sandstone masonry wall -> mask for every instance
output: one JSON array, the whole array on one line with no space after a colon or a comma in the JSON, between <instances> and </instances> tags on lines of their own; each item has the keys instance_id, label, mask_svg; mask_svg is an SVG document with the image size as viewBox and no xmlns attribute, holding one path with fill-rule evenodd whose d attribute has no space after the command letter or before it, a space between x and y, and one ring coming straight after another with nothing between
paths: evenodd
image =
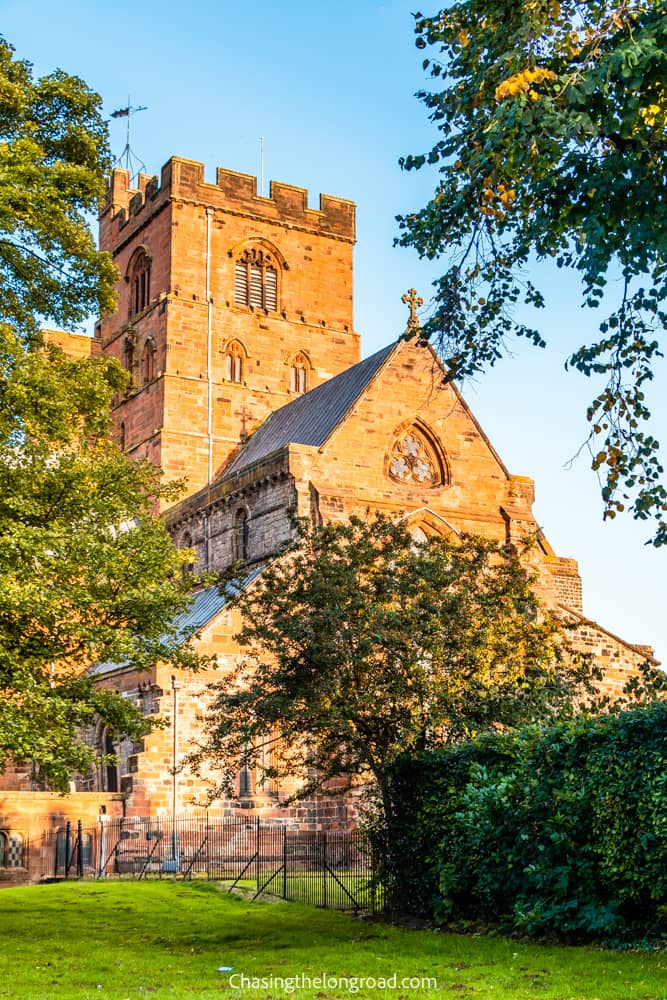
<instances>
[{"instance_id":1,"label":"sandstone masonry wall","mask_svg":"<svg viewBox=\"0 0 667 1000\"><path fill-rule=\"evenodd\" d=\"M130 188L128 171L115 170L100 221L100 248L110 250L121 273L118 313L101 321L97 330L102 350L124 362L128 337L134 342L133 389L117 406L115 418L129 452L160 463L170 479L186 476L190 493L209 483L209 451L214 479L243 441L270 412L288 401L293 392L291 366L298 353L305 361L307 386L311 388L359 360L359 339L352 326L352 248L355 238L354 203L322 194L319 209L308 208L306 190L273 182L269 199L257 196L255 177L218 169L215 185L204 182L203 164L175 157L163 167L161 179L140 177L137 191ZM277 266L277 308L272 310L237 304L235 293L235 267L240 253L250 246L270 253ZM132 265L142 251L151 259L150 294L146 307L132 316ZM228 378L227 353L231 342L240 344L243 371L240 381ZM146 343L155 344L154 372L146 385L142 382L141 359Z\"/></svg>"}]
</instances>

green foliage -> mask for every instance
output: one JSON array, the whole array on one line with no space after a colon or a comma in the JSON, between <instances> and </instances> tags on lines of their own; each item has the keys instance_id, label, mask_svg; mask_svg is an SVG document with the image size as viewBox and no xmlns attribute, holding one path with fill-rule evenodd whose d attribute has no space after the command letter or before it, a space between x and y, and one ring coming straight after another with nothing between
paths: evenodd
<instances>
[{"instance_id":1,"label":"green foliage","mask_svg":"<svg viewBox=\"0 0 667 1000\"><path fill-rule=\"evenodd\" d=\"M390 828L394 809L389 778L396 759L403 753L454 743L497 725L516 725L567 710L576 692L590 689L593 674L589 662L571 653L559 622L539 605L530 576L515 553L480 537L436 538L417 545L405 523L370 514L366 521L353 516L349 522L316 527L301 521L300 538L283 558L270 564L252 587L240 593L236 602L244 618L237 640L251 652L238 668L213 687L215 698L209 718L210 737L191 758L191 763L212 762L222 775L218 792L229 791L241 766L257 767L268 778L302 780L299 798L325 789L334 778L339 792L360 776L375 779L385 819ZM267 748L276 750L267 761Z\"/></svg>"},{"instance_id":2,"label":"green foliage","mask_svg":"<svg viewBox=\"0 0 667 1000\"><path fill-rule=\"evenodd\" d=\"M13 47L0 38L0 323L9 323L25 338L34 340L43 321L71 327L93 313L109 312L113 307L116 272L109 255L98 253L86 214L95 212L105 187L105 177L109 164L106 122L101 115L101 101L82 81L59 70L34 82L30 63L15 59Z\"/></svg>"},{"instance_id":3,"label":"green foliage","mask_svg":"<svg viewBox=\"0 0 667 1000\"><path fill-rule=\"evenodd\" d=\"M199 662L186 636L175 633L174 616L185 609L193 580L186 582L182 570L190 555L176 552L154 509L160 497L175 497L177 488L161 486L159 474L149 463L129 462L110 438L110 403L126 386L126 377L115 362L102 358L71 362L51 346L40 350L39 325L48 320L69 328L92 313L112 310L117 273L108 254L99 254L86 216L97 209L109 163L106 126L99 98L80 80L59 70L35 82L29 62L15 60L12 47L0 38L0 767L9 759L32 763L39 779L62 791L74 772L87 772L93 752L81 742L81 729L100 717L108 723L111 735L138 738L150 729L151 722L115 693L96 689L85 671L92 664L104 660L147 667L159 660L190 668Z\"/></svg>"},{"instance_id":4,"label":"green foliage","mask_svg":"<svg viewBox=\"0 0 667 1000\"><path fill-rule=\"evenodd\" d=\"M419 92L442 136L430 152L401 160L406 170L436 164L440 178L433 198L423 210L401 219L400 245L412 246L429 259L443 255L448 269L436 283L435 309L422 334L441 345L452 378L468 376L495 362L507 350L507 338L515 334L543 347L541 333L516 319L513 308L520 302L542 308L545 299L523 272L532 256L575 270L581 277L584 304L594 309L603 304L608 280L619 277L620 297L600 326L600 339L577 350L568 363L588 376L602 376L608 382L588 407L593 468L607 471L603 495L607 518L629 505L636 519L656 518L655 546L667 543L667 492L662 482L657 440L647 431L646 383L652 379L667 314L667 200L665 158L667 150L667 8L664 0L491 0L459 0L432 17L416 14L417 47L434 52L423 63L440 89Z\"/></svg>"},{"instance_id":5,"label":"green foliage","mask_svg":"<svg viewBox=\"0 0 667 1000\"><path fill-rule=\"evenodd\" d=\"M533 935L552 934L572 941L595 940L616 944L664 939L667 929L667 704L657 701L652 705L603 716L574 718L545 729L527 728L517 733L489 734L462 746L403 763L397 771L396 796L406 796L402 822L402 856L394 859L398 882L395 892L421 912L434 914L442 921L478 921ZM419 830L415 856L418 871L413 875L409 832Z\"/></svg>"},{"instance_id":6,"label":"green foliage","mask_svg":"<svg viewBox=\"0 0 667 1000\"><path fill-rule=\"evenodd\" d=\"M160 518L152 511L158 497L175 494L160 485L159 473L150 463L129 461L109 437L109 409L112 396L125 385L125 376L116 362L101 358L82 361L69 360L56 348L27 354L7 330L0 327L0 764L11 758L33 763L38 775L52 787L63 789L74 771L85 772L93 756L80 740L80 728L101 717L108 722L112 734L136 738L148 731L151 724L122 697L95 689L85 672L90 665L100 661L129 662L141 669L161 660L185 667L197 666L198 660L185 636L177 634L173 620L186 606L193 581L183 577L182 568L192 556L175 550Z\"/></svg>"}]
</instances>

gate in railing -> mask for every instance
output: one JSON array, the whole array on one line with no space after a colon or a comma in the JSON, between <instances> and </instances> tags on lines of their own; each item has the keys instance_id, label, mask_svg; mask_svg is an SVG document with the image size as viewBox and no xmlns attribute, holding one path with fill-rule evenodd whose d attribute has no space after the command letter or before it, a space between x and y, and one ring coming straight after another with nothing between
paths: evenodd
<instances>
[{"instance_id":1,"label":"gate in railing","mask_svg":"<svg viewBox=\"0 0 667 1000\"><path fill-rule=\"evenodd\" d=\"M175 824L166 819L133 817L118 819L103 817L93 826L71 823L47 834L44 841L43 876L52 878L113 877L140 879L158 877L205 878L229 882L229 889L241 888L251 892L254 898L265 893L330 909L377 911L383 907L383 894L377 880L377 866L366 836L358 831L305 831L289 826L261 823L259 819L211 820L207 815L178 817Z\"/></svg>"}]
</instances>

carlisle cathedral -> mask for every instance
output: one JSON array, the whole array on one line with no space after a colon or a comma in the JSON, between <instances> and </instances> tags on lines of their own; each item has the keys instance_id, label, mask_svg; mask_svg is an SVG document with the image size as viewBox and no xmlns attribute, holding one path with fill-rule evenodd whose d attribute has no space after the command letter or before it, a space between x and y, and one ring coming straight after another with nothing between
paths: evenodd
<instances>
[{"instance_id":1,"label":"carlisle cathedral","mask_svg":"<svg viewBox=\"0 0 667 1000\"><path fill-rule=\"evenodd\" d=\"M114 170L100 219L100 249L109 251L119 272L117 312L99 321L93 338L60 334L61 346L76 357L99 352L116 358L130 375L129 390L113 409L117 437L126 453L161 466L167 479L186 480L186 498L162 512L176 545L196 552L197 570L221 571L242 560L250 575L271 559L291 536L294 514L322 522L375 511L406 520L416 538L442 533L471 532L508 543L534 538L532 558L542 599L577 623L578 643L604 667L608 691L617 691L652 651L629 643L585 617L577 561L557 555L533 517L533 480L509 471L455 385L444 383L439 357L415 338L398 338L364 359L353 319L354 203L322 194L317 210L309 207L307 190L273 181L269 197L258 196L256 177L218 168L215 183L205 182L203 164L174 156L156 178L141 174L134 189L127 169ZM77 779L66 799L31 789L30 774L10 771L0 778L0 838L6 849L35 830L36 816L61 822L65 815L95 817L102 805L113 815L160 816L172 807L174 760L184 756L205 725L207 676L175 677L158 663L148 675L112 663L93 667L98 683L118 690L167 723L138 745L113 745L104 731L89 734L101 754L116 753L118 763ZM213 805L212 811L277 817L312 828L347 823L346 803L332 799L281 809L282 789L258 785L252 772L240 774L236 796ZM215 656L222 671L237 662L243 652L233 638L239 624L215 587L196 594L184 624L196 626L200 650ZM192 809L205 793L200 779L182 771L178 785L178 810ZM415 295L403 297L413 310Z\"/></svg>"}]
</instances>

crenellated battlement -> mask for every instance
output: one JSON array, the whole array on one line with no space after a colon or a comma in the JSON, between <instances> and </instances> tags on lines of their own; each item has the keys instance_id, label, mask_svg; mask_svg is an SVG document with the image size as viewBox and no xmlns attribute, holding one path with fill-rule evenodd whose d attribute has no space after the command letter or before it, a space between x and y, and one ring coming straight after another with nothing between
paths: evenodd
<instances>
[{"instance_id":1,"label":"crenellated battlement","mask_svg":"<svg viewBox=\"0 0 667 1000\"><path fill-rule=\"evenodd\" d=\"M271 181L269 198L258 194L258 184L255 176L221 168L217 168L215 185L204 181L204 163L173 156L162 168L160 180L154 176L139 174L137 188L130 187L130 173L127 169L115 168L112 173L102 214L115 226L122 228L134 218L140 217L151 206L156 207L168 200L180 200L193 201L223 212L241 213L265 220L301 228L351 241L355 241L355 206L352 201L321 193L318 209L308 208L308 189L275 181Z\"/></svg>"}]
</instances>

